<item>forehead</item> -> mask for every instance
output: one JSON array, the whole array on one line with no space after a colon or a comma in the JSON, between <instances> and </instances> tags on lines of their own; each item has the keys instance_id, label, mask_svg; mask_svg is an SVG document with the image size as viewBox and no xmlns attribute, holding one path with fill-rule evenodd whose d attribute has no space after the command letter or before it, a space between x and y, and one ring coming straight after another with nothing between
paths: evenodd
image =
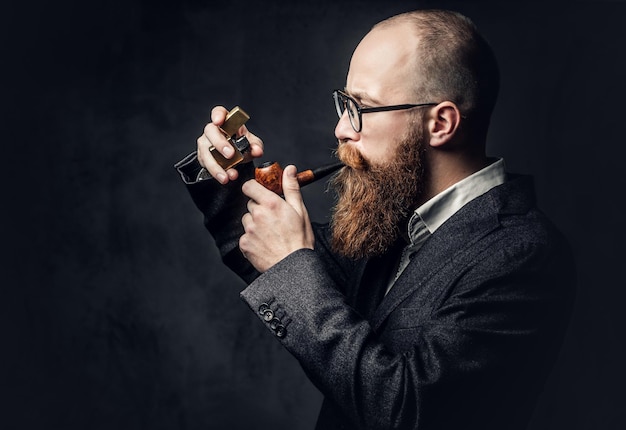
<instances>
[{"instance_id":1,"label":"forehead","mask_svg":"<svg viewBox=\"0 0 626 430\"><path fill-rule=\"evenodd\" d=\"M418 38L407 24L400 24L392 26L375 29L366 35L356 48L351 60L345 89L351 94L360 96L364 99L369 98L373 101L388 103L400 100L405 103L407 96L407 92L412 88L415 77L411 71L415 70L414 53L417 46Z\"/></svg>"}]
</instances>

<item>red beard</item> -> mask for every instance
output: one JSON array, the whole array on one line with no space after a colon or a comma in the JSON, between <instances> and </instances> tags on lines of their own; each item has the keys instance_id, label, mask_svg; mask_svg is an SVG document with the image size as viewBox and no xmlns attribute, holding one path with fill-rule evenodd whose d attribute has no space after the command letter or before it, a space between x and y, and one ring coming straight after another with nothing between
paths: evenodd
<instances>
[{"instance_id":1,"label":"red beard","mask_svg":"<svg viewBox=\"0 0 626 430\"><path fill-rule=\"evenodd\" d=\"M419 127L402 141L394 159L381 165L370 163L353 145L340 143L337 152L339 159L347 165L331 180L330 185L337 193L337 202L333 210L331 225L332 229L332 239L331 244L334 251L344 256L356 259L384 254L398 237L415 207L422 191L424 175L423 162L423 129Z\"/></svg>"}]
</instances>

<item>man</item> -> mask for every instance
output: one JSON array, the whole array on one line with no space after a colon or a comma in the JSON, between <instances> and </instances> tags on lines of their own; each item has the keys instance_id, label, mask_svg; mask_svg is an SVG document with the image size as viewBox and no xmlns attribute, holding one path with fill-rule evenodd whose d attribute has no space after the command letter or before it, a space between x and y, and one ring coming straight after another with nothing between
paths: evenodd
<instances>
[{"instance_id":1,"label":"man","mask_svg":"<svg viewBox=\"0 0 626 430\"><path fill-rule=\"evenodd\" d=\"M575 281L572 258L563 238L535 206L531 179L505 173L503 162L485 156L486 133L498 90L498 70L491 50L468 19L449 11L418 11L395 16L375 26L360 43L352 56L345 89L333 92L339 120L335 130L339 158L347 165L331 180L338 197L330 225L311 225L290 165L283 174L284 199L252 180L251 162L224 171L209 152L211 146L229 159L233 152L218 128L224 121L227 110L217 107L197 144L197 152L177 165L226 263L250 284L240 296L303 366L304 370L325 397L316 428L321 429L525 429L560 344L570 312ZM248 160L263 155L263 142L244 127L240 128L251 144ZM195 181L201 165L213 179Z\"/></svg>"}]
</instances>

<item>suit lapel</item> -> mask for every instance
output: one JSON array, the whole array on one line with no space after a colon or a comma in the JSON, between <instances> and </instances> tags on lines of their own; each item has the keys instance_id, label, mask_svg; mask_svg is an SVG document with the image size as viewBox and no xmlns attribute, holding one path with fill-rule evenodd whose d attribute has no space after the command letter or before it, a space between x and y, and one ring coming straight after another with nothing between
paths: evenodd
<instances>
[{"instance_id":1,"label":"suit lapel","mask_svg":"<svg viewBox=\"0 0 626 430\"><path fill-rule=\"evenodd\" d=\"M354 286L350 289L351 293L348 296L348 301L355 309L369 320L373 315L383 298L396 263L400 256L404 242L399 240L393 245L388 253L384 255L371 258L363 262L359 267L359 271Z\"/></svg>"},{"instance_id":2,"label":"suit lapel","mask_svg":"<svg viewBox=\"0 0 626 430\"><path fill-rule=\"evenodd\" d=\"M455 214L445 223L425 242L420 250L415 254L407 267L376 310L371 321L372 329L377 330L393 310L404 300L418 291L417 297L413 297L412 306L419 307L420 303L426 303L429 297L438 292L426 287L429 280L460 253L472 245L499 226L498 216L499 208L498 202L487 194L469 203Z\"/></svg>"}]
</instances>

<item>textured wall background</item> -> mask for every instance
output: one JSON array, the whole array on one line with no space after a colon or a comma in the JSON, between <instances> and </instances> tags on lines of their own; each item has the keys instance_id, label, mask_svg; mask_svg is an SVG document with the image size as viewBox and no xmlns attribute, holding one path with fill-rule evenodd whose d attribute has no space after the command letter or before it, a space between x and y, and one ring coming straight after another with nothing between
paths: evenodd
<instances>
[{"instance_id":1,"label":"textured wall background","mask_svg":"<svg viewBox=\"0 0 626 430\"><path fill-rule=\"evenodd\" d=\"M0 364L0 426L4 429L246 429L266 423L278 429L312 429L321 398L294 361L237 298L244 284L221 266L215 250L172 164L192 150L213 105L242 105L252 116L249 126L266 141L266 159L310 167L329 160L335 117L329 91L343 85L351 51L372 24L390 15L418 7L452 7L473 18L493 45L502 67L503 85L488 144L492 155L504 156L510 170L535 175L540 205L570 238L579 261L580 291L576 312L561 358L537 411L532 429L616 429L626 427L623 409L625 376L623 243L625 239L620 202L624 187L622 159L626 64L624 55L626 4L616 1L472 2L418 1L222 2L80 1L46 2L41 0L4 7L0 19L2 74L1 134L4 154L2 190L2 324ZM311 218L324 221L330 202L319 183L304 190Z\"/></svg>"}]
</instances>

